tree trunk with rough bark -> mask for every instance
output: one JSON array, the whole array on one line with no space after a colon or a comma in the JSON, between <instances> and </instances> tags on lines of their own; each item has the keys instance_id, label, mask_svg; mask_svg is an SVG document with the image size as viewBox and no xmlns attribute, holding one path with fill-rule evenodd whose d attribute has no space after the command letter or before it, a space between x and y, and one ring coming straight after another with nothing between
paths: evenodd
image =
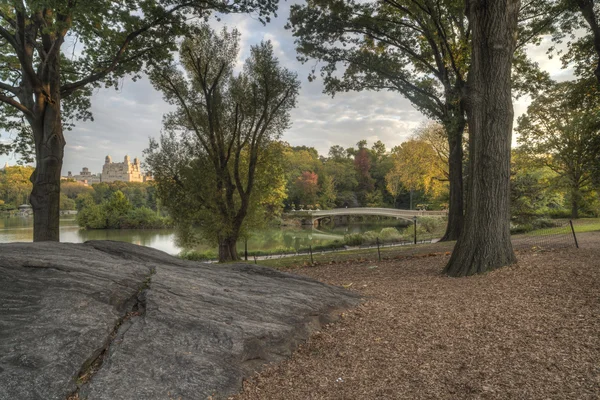
<instances>
[{"instance_id":1,"label":"tree trunk with rough bark","mask_svg":"<svg viewBox=\"0 0 600 400\"><path fill-rule=\"evenodd\" d=\"M459 238L464 223L463 176L463 160L462 137L465 125L463 120L460 126L454 128L451 134L448 130L449 156L449 188L450 194L448 216L448 221L445 234L440 241L453 241Z\"/></svg>"},{"instance_id":2,"label":"tree trunk with rough bark","mask_svg":"<svg viewBox=\"0 0 600 400\"><path fill-rule=\"evenodd\" d=\"M240 259L238 255L237 248L237 238L230 236L228 237L224 237L219 240L219 262L222 263L226 262L237 261Z\"/></svg>"},{"instance_id":3,"label":"tree trunk with rough bark","mask_svg":"<svg viewBox=\"0 0 600 400\"><path fill-rule=\"evenodd\" d=\"M448 264L443 272L456 277L481 273L516 262L510 236L509 180L510 176L510 156L513 118L514 114L511 95L511 71L516 39L517 18L520 5L519 0L505 0L485 1L467 0L467 12L473 30L472 51L472 61L468 75L466 105L469 128L469 168L467 202L464 226Z\"/></svg>"},{"instance_id":4,"label":"tree trunk with rough bark","mask_svg":"<svg viewBox=\"0 0 600 400\"><path fill-rule=\"evenodd\" d=\"M34 242L47 241L60 241L59 226L60 202L60 182L64 153L65 141L61 118L60 71L58 60L56 59L47 66L46 82L35 92L34 116L29 120L34 136L36 159L36 167L30 179L33 185L30 201L34 216Z\"/></svg>"}]
</instances>

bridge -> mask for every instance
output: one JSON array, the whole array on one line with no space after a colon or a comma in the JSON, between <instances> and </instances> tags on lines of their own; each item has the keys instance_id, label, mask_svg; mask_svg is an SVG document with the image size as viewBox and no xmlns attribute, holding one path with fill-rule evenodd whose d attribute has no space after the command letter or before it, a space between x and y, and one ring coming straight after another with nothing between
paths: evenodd
<instances>
[{"instance_id":1,"label":"bridge","mask_svg":"<svg viewBox=\"0 0 600 400\"><path fill-rule=\"evenodd\" d=\"M380 216L393 217L412 221L416 217L443 217L447 216L447 211L408 210L385 208L354 207L356 208L342 208L327 210L313 210L299 211L302 212L307 212L313 223L318 220L327 217L361 215Z\"/></svg>"}]
</instances>

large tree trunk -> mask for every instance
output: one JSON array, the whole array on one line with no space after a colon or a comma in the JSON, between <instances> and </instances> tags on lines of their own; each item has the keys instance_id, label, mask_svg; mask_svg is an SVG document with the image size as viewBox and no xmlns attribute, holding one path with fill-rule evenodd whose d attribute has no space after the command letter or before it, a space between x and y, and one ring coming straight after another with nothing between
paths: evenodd
<instances>
[{"instance_id":1,"label":"large tree trunk","mask_svg":"<svg viewBox=\"0 0 600 400\"><path fill-rule=\"evenodd\" d=\"M594 0L575 0L584 18L587 22L592 32L592 38L595 51L598 59L594 73L600 85L600 29L599 22L597 19L594 8Z\"/></svg>"},{"instance_id":2,"label":"large tree trunk","mask_svg":"<svg viewBox=\"0 0 600 400\"><path fill-rule=\"evenodd\" d=\"M37 90L35 95L34 116L30 121L34 137L36 157L36 167L30 179L33 184L30 200L34 215L34 241L59 241L60 181L64 152L65 141L61 118L60 75L60 69L58 57L47 66L47 83Z\"/></svg>"},{"instance_id":3,"label":"large tree trunk","mask_svg":"<svg viewBox=\"0 0 600 400\"><path fill-rule=\"evenodd\" d=\"M472 61L468 76L466 104L470 136L469 145L469 168L467 202L464 227L444 272L451 276L467 276L514 263L516 259L512 247L510 235L509 185L510 169L510 155L513 119L514 115L511 96L511 69L516 37L517 18L520 0L501 0L489 1L467 0L467 11L473 32Z\"/></svg>"},{"instance_id":4,"label":"large tree trunk","mask_svg":"<svg viewBox=\"0 0 600 400\"><path fill-rule=\"evenodd\" d=\"M219 262L222 263L226 262L237 261L240 259L238 255L237 248L237 237L224 237L219 240Z\"/></svg>"},{"instance_id":5,"label":"large tree trunk","mask_svg":"<svg viewBox=\"0 0 600 400\"><path fill-rule=\"evenodd\" d=\"M463 158L462 137L465 126L464 121L452 130L447 129L449 148L449 184L450 194L448 216L448 221L445 234L440 241L453 241L459 238L464 222L464 197L463 188Z\"/></svg>"}]
</instances>

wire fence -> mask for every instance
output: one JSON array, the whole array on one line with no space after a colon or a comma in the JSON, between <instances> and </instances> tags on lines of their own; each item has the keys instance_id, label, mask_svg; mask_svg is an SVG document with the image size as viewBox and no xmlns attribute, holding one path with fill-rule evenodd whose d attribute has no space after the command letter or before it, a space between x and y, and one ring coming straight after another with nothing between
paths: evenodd
<instances>
[{"instance_id":1,"label":"wire fence","mask_svg":"<svg viewBox=\"0 0 600 400\"><path fill-rule=\"evenodd\" d=\"M266 260L282 260L291 257L295 257L295 261L308 264L334 262L339 262L358 259L376 261L386 259L395 259L409 257L416 255L436 254L453 251L454 242L447 242L437 243L441 235L439 231L433 232L426 232L415 230L411 238L398 238L388 239L377 237L361 244L353 245L338 242L331 244L303 247L293 250L280 252L272 254L260 251L245 251L240 254L242 260L255 263ZM545 220L542 225L530 231L521 233L517 232L512 235L513 248L520 251L565 248L578 248L577 231L586 231L600 230L600 221L591 223L581 220L577 221L563 220ZM204 261L217 262L213 259Z\"/></svg>"},{"instance_id":2,"label":"wire fence","mask_svg":"<svg viewBox=\"0 0 600 400\"><path fill-rule=\"evenodd\" d=\"M538 249L561 248L573 247L578 248L579 246L573 221L569 220L554 220L550 221L544 221L544 226L529 232L516 234L512 236L513 248L520 250L527 249Z\"/></svg>"}]
</instances>

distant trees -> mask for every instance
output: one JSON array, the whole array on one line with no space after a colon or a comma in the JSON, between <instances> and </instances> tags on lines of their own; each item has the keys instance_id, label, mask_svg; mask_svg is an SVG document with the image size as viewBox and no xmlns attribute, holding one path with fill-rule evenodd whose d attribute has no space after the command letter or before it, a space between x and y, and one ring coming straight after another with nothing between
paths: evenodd
<instances>
[{"instance_id":1,"label":"distant trees","mask_svg":"<svg viewBox=\"0 0 600 400\"><path fill-rule=\"evenodd\" d=\"M413 139L403 143L399 146L394 148L392 158L393 162L393 166L386 176L387 189L392 195L397 196L402 190L406 190L410 192L410 209L413 209L413 193L418 190L422 191L433 196L438 196L445 186L445 180L444 171L447 170L447 165L442 163L435 150L430 144L422 140Z\"/></svg>"},{"instance_id":2,"label":"distant trees","mask_svg":"<svg viewBox=\"0 0 600 400\"><path fill-rule=\"evenodd\" d=\"M588 79L577 82L564 82L556 84L544 93L535 98L524 115L519 118L517 130L520 149L540 166L547 166L559 176L558 186L568 188L571 205L571 218L578 218L584 191L591 189L594 171L600 161L600 150L597 145L600 137L600 93Z\"/></svg>"},{"instance_id":3,"label":"distant trees","mask_svg":"<svg viewBox=\"0 0 600 400\"><path fill-rule=\"evenodd\" d=\"M272 170L280 165L270 152L277 152L278 147L275 142L289 125L289 112L295 106L300 84L295 74L279 65L270 42L263 42L252 47L241 73L237 76L233 71L239 51L239 34L237 30L216 33L204 24L193 37L186 38L180 47L179 54L183 71L175 64L156 68L150 76L157 88L163 92L166 100L177 108L165 117L165 131L158 142L152 140L145 158L153 173L161 200L177 224L184 227L197 226L205 239L219 245L219 262L238 260L237 242L245 227L245 223L254 214L263 212L262 201L279 185Z\"/></svg>"},{"instance_id":4,"label":"distant trees","mask_svg":"<svg viewBox=\"0 0 600 400\"><path fill-rule=\"evenodd\" d=\"M21 166L13 166L0 170L0 199L4 203L0 205L0 210L5 210L16 209L19 205L28 203L28 198L31 191L31 183L28 179L33 171L33 167Z\"/></svg>"}]
</instances>

